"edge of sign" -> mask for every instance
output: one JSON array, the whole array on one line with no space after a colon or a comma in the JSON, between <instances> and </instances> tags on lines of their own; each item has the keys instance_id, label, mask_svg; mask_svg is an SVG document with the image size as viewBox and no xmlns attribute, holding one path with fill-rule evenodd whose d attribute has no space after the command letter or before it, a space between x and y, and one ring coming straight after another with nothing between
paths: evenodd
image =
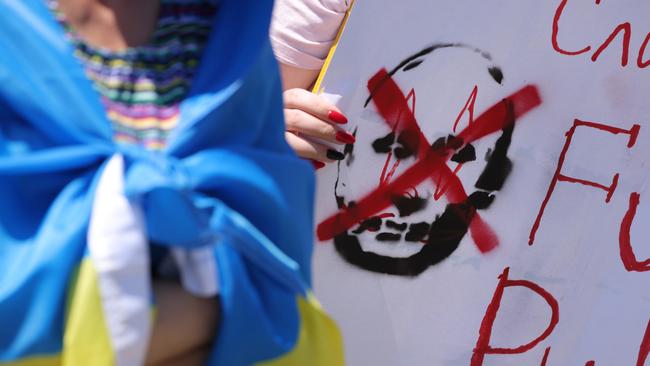
<instances>
[{"instance_id":1,"label":"edge of sign","mask_svg":"<svg viewBox=\"0 0 650 366\"><path fill-rule=\"evenodd\" d=\"M319 95L321 91L321 85L324 78L330 65L334 55L339 43L341 37L347 24L349 17L355 4L355 0L350 0L350 3L335 39L330 49L319 74L311 91Z\"/></svg>"}]
</instances>

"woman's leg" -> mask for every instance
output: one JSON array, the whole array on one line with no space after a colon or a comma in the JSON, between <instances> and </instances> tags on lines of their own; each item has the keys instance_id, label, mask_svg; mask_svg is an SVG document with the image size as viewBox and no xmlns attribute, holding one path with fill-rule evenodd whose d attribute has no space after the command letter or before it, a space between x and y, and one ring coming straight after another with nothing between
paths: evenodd
<instances>
[{"instance_id":1,"label":"woman's leg","mask_svg":"<svg viewBox=\"0 0 650 366\"><path fill-rule=\"evenodd\" d=\"M174 365L202 365L209 354L210 347L215 337L219 319L219 298L200 298L192 295L185 291L179 283L165 281L154 281L154 291L156 302L156 313L146 364L151 366Z\"/></svg>"}]
</instances>

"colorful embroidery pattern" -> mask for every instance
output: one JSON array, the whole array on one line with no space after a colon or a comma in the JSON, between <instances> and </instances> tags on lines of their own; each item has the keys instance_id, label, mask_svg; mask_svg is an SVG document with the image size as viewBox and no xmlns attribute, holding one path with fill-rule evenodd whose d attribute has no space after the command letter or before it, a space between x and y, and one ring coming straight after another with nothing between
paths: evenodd
<instances>
[{"instance_id":1,"label":"colorful embroidery pattern","mask_svg":"<svg viewBox=\"0 0 650 366\"><path fill-rule=\"evenodd\" d=\"M179 105L187 94L209 35L216 7L206 0L165 0L161 1L156 29L148 43L144 46L129 48L123 51L113 51L91 46L84 42L67 23L63 15L58 9L56 0L48 0L48 5L65 29L70 40L76 48L76 56L84 65L87 75L92 81L100 96L108 117L112 123L116 141L124 143L139 144L150 149L163 149L170 133L177 124L179 117Z\"/></svg>"}]
</instances>

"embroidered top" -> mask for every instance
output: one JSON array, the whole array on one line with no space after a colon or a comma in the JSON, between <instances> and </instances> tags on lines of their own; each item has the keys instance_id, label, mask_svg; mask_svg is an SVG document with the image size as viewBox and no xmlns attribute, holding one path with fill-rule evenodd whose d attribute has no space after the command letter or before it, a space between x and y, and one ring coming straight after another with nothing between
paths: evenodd
<instances>
[{"instance_id":1,"label":"embroidered top","mask_svg":"<svg viewBox=\"0 0 650 366\"><path fill-rule=\"evenodd\" d=\"M122 51L114 51L88 45L67 23L55 0L47 0L49 6L66 31L68 37L75 47L75 54L85 67L86 73L100 95L118 142L139 144L150 149L161 149L165 147L166 139L177 123L179 116L179 105L189 91L192 79L196 71L205 45L209 36L216 6L207 0L161 0L156 28L148 43L142 46L129 48Z\"/></svg>"}]
</instances>

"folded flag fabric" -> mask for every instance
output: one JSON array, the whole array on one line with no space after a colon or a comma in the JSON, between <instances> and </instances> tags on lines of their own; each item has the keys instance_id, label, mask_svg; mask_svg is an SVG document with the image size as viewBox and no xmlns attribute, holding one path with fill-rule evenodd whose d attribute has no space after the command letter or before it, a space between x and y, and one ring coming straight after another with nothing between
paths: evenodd
<instances>
[{"instance_id":1,"label":"folded flag fabric","mask_svg":"<svg viewBox=\"0 0 650 366\"><path fill-rule=\"evenodd\" d=\"M151 281L149 277L148 242L167 245L182 265L183 284L192 291L204 294L220 293L221 309L219 332L208 363L215 365L342 365L341 339L335 324L324 314L311 292L310 264L312 239L313 171L310 165L295 157L285 142L280 83L267 35L272 0L221 0L211 35L188 97L181 104L180 122L163 151L148 151L136 146L115 144L105 111L58 24L42 0L0 1L0 365L141 365L150 329Z\"/></svg>"}]
</instances>

